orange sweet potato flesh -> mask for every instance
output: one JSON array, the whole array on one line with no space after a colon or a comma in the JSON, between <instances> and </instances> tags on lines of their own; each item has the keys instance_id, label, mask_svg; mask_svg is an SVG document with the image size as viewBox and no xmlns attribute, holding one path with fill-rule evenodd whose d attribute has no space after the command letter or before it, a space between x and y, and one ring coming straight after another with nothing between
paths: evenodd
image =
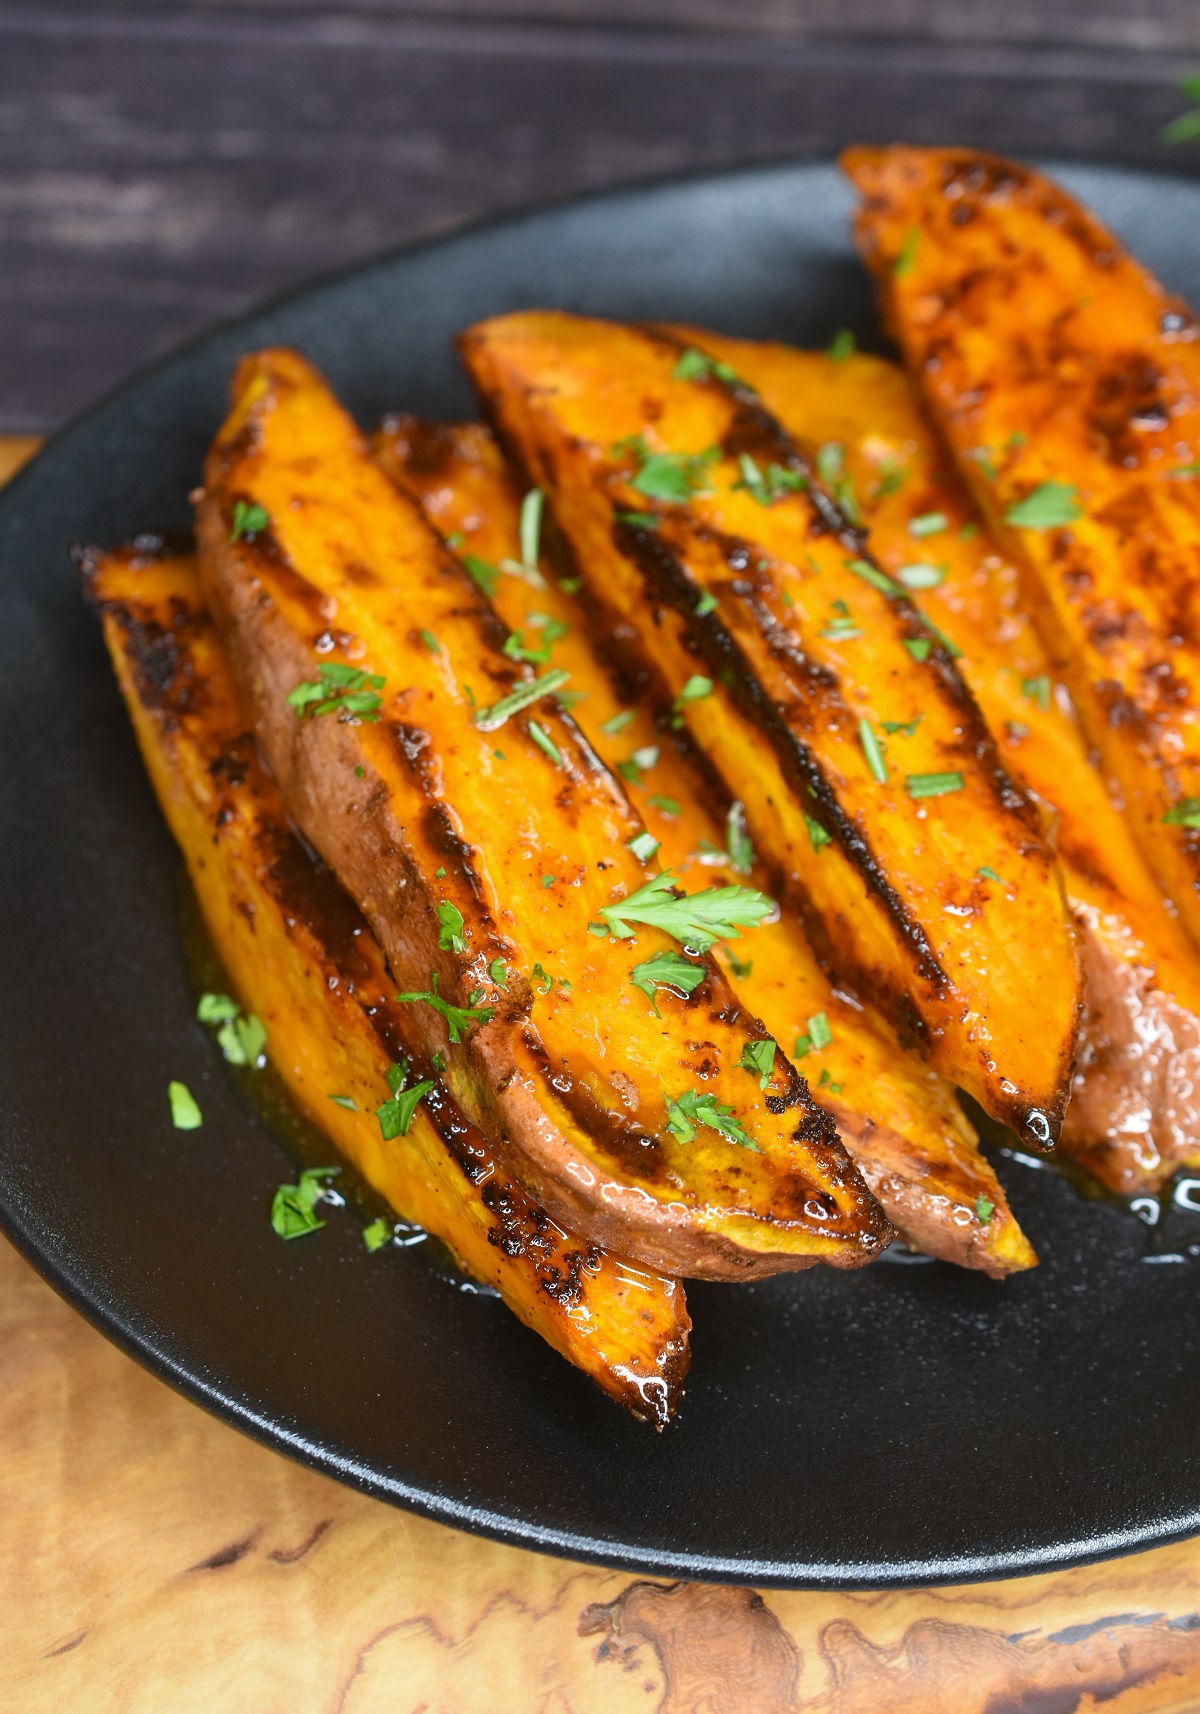
<instances>
[{"instance_id":1,"label":"orange sweet potato flesh","mask_svg":"<svg viewBox=\"0 0 1200 1714\"><path fill-rule=\"evenodd\" d=\"M1071 694L1139 845L1195 942L1200 942L1200 496L1200 333L1191 312L1167 293L1078 202L1036 171L973 150L852 149L843 164L864 199L855 226L861 249L879 284L885 315L974 493L1024 573L1027 608ZM1061 484L1080 515L1040 527L1005 522L1010 511L1048 483Z\"/></svg>"},{"instance_id":2,"label":"orange sweet potato flesh","mask_svg":"<svg viewBox=\"0 0 1200 1714\"><path fill-rule=\"evenodd\" d=\"M547 696L498 725L482 716L532 675L502 653L506 630L412 499L402 496L369 456L358 431L316 371L295 352L265 351L238 366L232 411L208 459L197 515L202 577L244 703L288 810L364 911L385 953L425 1052L445 1055L447 1084L467 1115L493 1140L504 1166L563 1226L665 1273L736 1280L816 1264L856 1266L877 1256L892 1232L823 1112L784 1056L776 1053L766 1087L738 1062L766 1030L737 1000L716 961L694 959L703 977L691 994L660 989L658 1016L630 980L635 964L677 948L663 929L637 927L633 938L598 937L589 927L658 872L629 845L645 830L622 791L561 708ZM331 661L381 677L379 719L298 713L287 697ZM706 1095L742 1126L747 1147L700 1122L689 1136L668 1130L667 1099ZM259 523L248 536L236 526L248 506ZM446 1004L472 1015L448 1019Z\"/></svg>"},{"instance_id":3,"label":"orange sweet potato flesh","mask_svg":"<svg viewBox=\"0 0 1200 1714\"><path fill-rule=\"evenodd\" d=\"M1020 597L1018 570L979 517L953 465L931 431L909 378L893 363L860 353L842 361L780 345L735 340L682 328L679 335L741 373L793 433L815 444L840 444L878 562L895 577L912 564L931 566L942 581L915 597L963 652L959 664L994 733L1005 765L1047 807L1082 947L1084 1011L1072 1096L1062 1132L1065 1146L1110 1188L1126 1194L1154 1188L1200 1149L1200 985L1191 941L1163 902L1128 826L1111 801ZM945 526L920 533L940 513Z\"/></svg>"},{"instance_id":4,"label":"orange sweet potato flesh","mask_svg":"<svg viewBox=\"0 0 1200 1714\"><path fill-rule=\"evenodd\" d=\"M785 910L778 920L747 931L739 943L733 979L740 996L784 1044L809 1035L809 1019L823 1012L831 1029L828 1045L808 1047L801 1062L818 1099L829 1111L860 1170L893 1224L912 1248L999 1277L1037 1261L951 1089L928 1068L900 1053L880 1021L839 993L822 972L794 915ZM531 588L515 574L498 574L493 602L505 623L531 645L545 638L550 663L570 669L577 718L608 767L636 772L630 791L662 847L660 856L690 888L708 885L715 872L766 886L758 865L747 873L730 863L726 821L712 810L713 789L671 738L655 726L652 708L602 655L593 618L572 587L564 588L547 563L544 589ZM376 457L395 480L418 497L441 532L493 566L517 561L520 490L489 431L481 424L440 425L398 414L386 421L375 440ZM635 751L647 765L629 766Z\"/></svg>"},{"instance_id":5,"label":"orange sweet potato flesh","mask_svg":"<svg viewBox=\"0 0 1200 1714\"><path fill-rule=\"evenodd\" d=\"M551 1220L501 1168L489 1143L463 1115L416 1048L407 1009L395 1003L381 950L351 899L291 832L278 792L257 759L190 557L162 558L136 549L87 558L89 590L102 611L106 639L154 788L185 857L205 918L242 1005L265 1021L270 1058L293 1097L396 1210L442 1238L466 1271L494 1286L517 1317L635 1414L663 1428L675 1408L688 1363L689 1322L681 1285L580 1241ZM374 1110L388 1095L385 1072L401 1056L414 1064L413 1078L432 1074L436 1087L416 1109L407 1135L384 1141ZM354 1112L329 1101L333 1093L350 1096Z\"/></svg>"},{"instance_id":6,"label":"orange sweet potato flesh","mask_svg":"<svg viewBox=\"0 0 1200 1714\"><path fill-rule=\"evenodd\" d=\"M464 360L506 444L548 496L594 599L670 700L698 673L716 682L712 693L684 703L679 716L732 795L743 800L756 847L801 909L816 949L828 966L872 999L942 1075L968 1089L988 1111L1040 1147L1055 1141L1065 1103L1077 1021L1078 970L1060 879L1032 804L1007 776L977 706L948 652L931 638L911 604L881 591L858 533L814 482L800 451L754 395L711 374L686 379L675 373L683 348L669 336L551 312L528 312L485 322L461 337ZM630 436L654 453L693 454L720 448L688 504L654 500L632 485L639 469ZM809 484L763 505L746 486L744 455ZM913 744L889 748L882 781L863 743L864 722L885 743L884 722L906 722L923 716ZM977 872L999 855L1013 883L1001 893ZM914 795L928 775L947 775L958 787L943 797Z\"/></svg>"}]
</instances>

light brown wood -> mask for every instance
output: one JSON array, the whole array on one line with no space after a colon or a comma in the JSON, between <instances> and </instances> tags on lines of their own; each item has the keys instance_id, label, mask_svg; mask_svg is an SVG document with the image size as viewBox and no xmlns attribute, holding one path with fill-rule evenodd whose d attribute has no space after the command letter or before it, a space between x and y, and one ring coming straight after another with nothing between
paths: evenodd
<instances>
[{"instance_id":1,"label":"light brown wood","mask_svg":"<svg viewBox=\"0 0 1200 1714\"><path fill-rule=\"evenodd\" d=\"M0 1714L621 1714L1090 1714L1194 1714L1200 1706L1200 1541L1054 1576L903 1594L770 1593L641 1579L481 1541L359 1496L253 1443L173 1393L94 1332L0 1239ZM12 443L0 439L0 471L13 468Z\"/></svg>"}]
</instances>

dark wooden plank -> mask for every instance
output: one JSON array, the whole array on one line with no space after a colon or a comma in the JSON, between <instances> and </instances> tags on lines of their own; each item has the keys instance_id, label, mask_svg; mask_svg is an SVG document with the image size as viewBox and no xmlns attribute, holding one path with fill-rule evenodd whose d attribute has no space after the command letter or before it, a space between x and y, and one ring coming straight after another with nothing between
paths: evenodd
<instances>
[{"instance_id":1,"label":"dark wooden plank","mask_svg":"<svg viewBox=\"0 0 1200 1714\"><path fill-rule=\"evenodd\" d=\"M1157 130L1179 107L1176 57L899 43L778 42L687 34L200 10L111 10L0 9L0 429L37 431L64 419L132 367L213 320L293 283L404 240L495 210L671 172L792 156L826 155L853 138L974 142L1016 152L1085 155L1187 166L1157 143Z\"/></svg>"}]
</instances>

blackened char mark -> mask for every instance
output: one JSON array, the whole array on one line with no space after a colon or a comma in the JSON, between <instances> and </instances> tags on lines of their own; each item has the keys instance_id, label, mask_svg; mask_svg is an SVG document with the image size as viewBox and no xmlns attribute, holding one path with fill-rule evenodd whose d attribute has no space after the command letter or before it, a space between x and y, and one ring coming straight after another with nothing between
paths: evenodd
<instances>
[{"instance_id":1,"label":"blackened char mark","mask_svg":"<svg viewBox=\"0 0 1200 1714\"><path fill-rule=\"evenodd\" d=\"M695 639L715 678L727 688L737 708L769 738L791 787L802 802L814 805L815 817L837 843L881 904L903 941L912 949L921 976L941 993L950 986L921 926L911 917L859 827L845 812L810 747L793 731L753 671L742 650L719 617L719 609L697 621L695 614L695 584L678 558L656 533L623 520L614 520L614 536L618 548L636 561L653 597L665 601L689 621Z\"/></svg>"},{"instance_id":2,"label":"blackened char mark","mask_svg":"<svg viewBox=\"0 0 1200 1714\"><path fill-rule=\"evenodd\" d=\"M623 1115L601 1105L586 1086L563 1068L555 1068L537 1032L528 1027L522 1032L522 1040L556 1101L565 1106L585 1134L630 1176L660 1182L666 1179L667 1162L661 1139L625 1119Z\"/></svg>"}]
</instances>

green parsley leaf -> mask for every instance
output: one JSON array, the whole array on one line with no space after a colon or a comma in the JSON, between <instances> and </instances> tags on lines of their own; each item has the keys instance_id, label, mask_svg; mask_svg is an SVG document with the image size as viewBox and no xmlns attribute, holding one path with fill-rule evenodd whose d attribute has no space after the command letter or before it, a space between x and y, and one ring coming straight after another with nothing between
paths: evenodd
<instances>
[{"instance_id":1,"label":"green parsley leaf","mask_svg":"<svg viewBox=\"0 0 1200 1714\"><path fill-rule=\"evenodd\" d=\"M484 596L490 599L494 597L499 581L500 573L497 567L478 556L471 554L464 554L461 558L461 562L472 580Z\"/></svg>"},{"instance_id":2,"label":"green parsley leaf","mask_svg":"<svg viewBox=\"0 0 1200 1714\"><path fill-rule=\"evenodd\" d=\"M638 473L631 479L631 486L645 497L675 504L686 504L696 492L706 492L710 467L721 457L719 448L711 447L697 454L666 452L653 454L642 436L635 436L615 447L614 451L631 453L639 463Z\"/></svg>"},{"instance_id":3,"label":"green parsley leaf","mask_svg":"<svg viewBox=\"0 0 1200 1714\"><path fill-rule=\"evenodd\" d=\"M907 722L887 721L880 722L884 731L889 734L900 734L906 736L912 736L920 724L923 718L923 714L919 714Z\"/></svg>"},{"instance_id":4,"label":"green parsley leaf","mask_svg":"<svg viewBox=\"0 0 1200 1714\"><path fill-rule=\"evenodd\" d=\"M508 973L505 962L501 959L497 958L490 963L488 969L491 980L498 986L506 986Z\"/></svg>"},{"instance_id":5,"label":"green parsley leaf","mask_svg":"<svg viewBox=\"0 0 1200 1714\"><path fill-rule=\"evenodd\" d=\"M648 745L635 750L629 758L617 763L617 770L631 785L642 785L644 773L651 770L659 761L660 751L658 746Z\"/></svg>"},{"instance_id":6,"label":"green parsley leaf","mask_svg":"<svg viewBox=\"0 0 1200 1714\"><path fill-rule=\"evenodd\" d=\"M552 874L545 873L541 875L541 883L544 889L548 890L552 888L558 878Z\"/></svg>"},{"instance_id":7,"label":"green parsley leaf","mask_svg":"<svg viewBox=\"0 0 1200 1714\"><path fill-rule=\"evenodd\" d=\"M665 986L688 995L705 979L707 972L704 966L695 963L674 952L657 954L635 966L630 975L630 982L648 997L655 1015L661 1016L656 998L656 988Z\"/></svg>"},{"instance_id":8,"label":"green parsley leaf","mask_svg":"<svg viewBox=\"0 0 1200 1714\"><path fill-rule=\"evenodd\" d=\"M938 587L945 581L947 574L946 567L922 563L916 563L900 567L897 574L899 582L908 590L926 590Z\"/></svg>"},{"instance_id":9,"label":"green parsley leaf","mask_svg":"<svg viewBox=\"0 0 1200 1714\"><path fill-rule=\"evenodd\" d=\"M1025 697L1034 701L1042 711L1047 711L1050 705L1051 681L1048 675L1040 675L1032 678L1025 678L1022 683L1022 690Z\"/></svg>"},{"instance_id":10,"label":"green parsley leaf","mask_svg":"<svg viewBox=\"0 0 1200 1714\"><path fill-rule=\"evenodd\" d=\"M393 1224L381 1216L372 1222L363 1229L362 1235L364 1246L370 1253L374 1253L389 1243L393 1234Z\"/></svg>"},{"instance_id":11,"label":"green parsley leaf","mask_svg":"<svg viewBox=\"0 0 1200 1714\"><path fill-rule=\"evenodd\" d=\"M351 1097L339 1094L330 1094L328 1097L329 1101L349 1111L357 1111L356 1103Z\"/></svg>"},{"instance_id":12,"label":"green parsley leaf","mask_svg":"<svg viewBox=\"0 0 1200 1714\"><path fill-rule=\"evenodd\" d=\"M438 941L439 950L462 954L466 949L466 941L463 935L464 919L457 907L447 901L436 906L436 914L440 927Z\"/></svg>"},{"instance_id":13,"label":"green parsley leaf","mask_svg":"<svg viewBox=\"0 0 1200 1714\"><path fill-rule=\"evenodd\" d=\"M824 846L831 843L831 836L821 824L813 818L805 814L804 820L813 850L818 851Z\"/></svg>"},{"instance_id":14,"label":"green parsley leaf","mask_svg":"<svg viewBox=\"0 0 1200 1714\"><path fill-rule=\"evenodd\" d=\"M292 1240L322 1228L326 1223L315 1215L315 1207L325 1194L323 1180L339 1175L340 1167L309 1168L301 1172L297 1183L280 1186L274 1194L271 1211L271 1224L277 1235L285 1240Z\"/></svg>"},{"instance_id":15,"label":"green parsley leaf","mask_svg":"<svg viewBox=\"0 0 1200 1714\"><path fill-rule=\"evenodd\" d=\"M759 1078L760 1089L765 1090L769 1083L775 1057L776 1047L774 1040L768 1038L749 1042L744 1045L738 1064L740 1068Z\"/></svg>"},{"instance_id":16,"label":"green parsley leaf","mask_svg":"<svg viewBox=\"0 0 1200 1714\"><path fill-rule=\"evenodd\" d=\"M1194 107L1179 115L1162 127L1159 133L1160 138L1164 143L1173 146L1193 140L1200 136L1200 107Z\"/></svg>"},{"instance_id":17,"label":"green parsley leaf","mask_svg":"<svg viewBox=\"0 0 1200 1714\"><path fill-rule=\"evenodd\" d=\"M673 891L677 878L669 869L654 877L631 895L600 910L612 933L618 939L630 938L635 931L628 924L640 922L660 928L683 944L705 953L719 938L736 938L738 926L757 926L775 909L772 901L759 891L738 886L714 887L680 898Z\"/></svg>"},{"instance_id":18,"label":"green parsley leaf","mask_svg":"<svg viewBox=\"0 0 1200 1714\"><path fill-rule=\"evenodd\" d=\"M761 1152L739 1121L732 1117L733 1108L719 1104L711 1092L684 1091L677 1099L666 1098L667 1121L663 1129L670 1131L682 1143L689 1143L694 1139L697 1126L705 1126L713 1129L738 1146L757 1152Z\"/></svg>"},{"instance_id":19,"label":"green parsley leaf","mask_svg":"<svg viewBox=\"0 0 1200 1714\"><path fill-rule=\"evenodd\" d=\"M614 515L617 521L633 528L648 529L658 529L660 520L657 514L646 512L617 510ZM562 587L566 587L565 582Z\"/></svg>"},{"instance_id":20,"label":"green parsley leaf","mask_svg":"<svg viewBox=\"0 0 1200 1714\"><path fill-rule=\"evenodd\" d=\"M882 746L869 721L865 717L860 719L859 726L860 742L870 770L877 782L886 784L888 777L887 769Z\"/></svg>"},{"instance_id":21,"label":"green parsley leaf","mask_svg":"<svg viewBox=\"0 0 1200 1714\"><path fill-rule=\"evenodd\" d=\"M674 817L680 816L681 806L677 801L668 796L655 794L648 797L646 801L648 806L656 809L661 813Z\"/></svg>"},{"instance_id":22,"label":"green parsley leaf","mask_svg":"<svg viewBox=\"0 0 1200 1714\"><path fill-rule=\"evenodd\" d=\"M214 1024L234 1020L240 1012L237 1002L227 995L209 992L205 992L198 1002L196 1016L201 1023Z\"/></svg>"},{"instance_id":23,"label":"green parsley leaf","mask_svg":"<svg viewBox=\"0 0 1200 1714\"><path fill-rule=\"evenodd\" d=\"M886 594L895 595L899 592L893 579L870 562L859 558L854 558L847 561L847 568L877 589Z\"/></svg>"},{"instance_id":24,"label":"green parsley leaf","mask_svg":"<svg viewBox=\"0 0 1200 1714\"><path fill-rule=\"evenodd\" d=\"M816 462L819 476L850 523L856 526L861 523L861 511L852 480L846 471L844 446L840 442L829 441L818 446Z\"/></svg>"},{"instance_id":25,"label":"green parsley leaf","mask_svg":"<svg viewBox=\"0 0 1200 1714\"><path fill-rule=\"evenodd\" d=\"M880 479L878 485L878 498L887 498L902 487L906 477L906 469L902 462L894 458L889 457L880 461Z\"/></svg>"},{"instance_id":26,"label":"green parsley leaf","mask_svg":"<svg viewBox=\"0 0 1200 1714\"><path fill-rule=\"evenodd\" d=\"M793 1049L793 1058L803 1058L811 1051L818 1051L828 1046L833 1039L826 1012L822 1010L807 1020L808 1028L807 1033L796 1038Z\"/></svg>"},{"instance_id":27,"label":"green parsley leaf","mask_svg":"<svg viewBox=\"0 0 1200 1714\"><path fill-rule=\"evenodd\" d=\"M436 972L430 975L431 991L406 992L395 996L396 1001L402 1003L426 1003L446 1020L450 1042L457 1044L462 1040L463 1034L473 1023L485 1024L490 1021L495 1008L470 1006L466 1008L456 1006L441 998L438 992L439 977Z\"/></svg>"},{"instance_id":28,"label":"green parsley leaf","mask_svg":"<svg viewBox=\"0 0 1200 1714\"><path fill-rule=\"evenodd\" d=\"M635 718L635 710L627 709L617 713L601 724L600 730L610 736L616 736L630 724Z\"/></svg>"},{"instance_id":29,"label":"green parsley leaf","mask_svg":"<svg viewBox=\"0 0 1200 1714\"><path fill-rule=\"evenodd\" d=\"M906 776L906 787L912 799L921 799L941 796L957 792L964 789L964 779L960 772L949 771L938 773L916 774Z\"/></svg>"},{"instance_id":30,"label":"green parsley leaf","mask_svg":"<svg viewBox=\"0 0 1200 1714\"><path fill-rule=\"evenodd\" d=\"M554 978L548 974L540 962L536 962L531 973L531 980L540 984L539 990L543 995L548 994L554 985Z\"/></svg>"},{"instance_id":31,"label":"green parsley leaf","mask_svg":"<svg viewBox=\"0 0 1200 1714\"><path fill-rule=\"evenodd\" d=\"M733 488L748 491L760 506L767 508L789 495L808 487L808 479L802 472L794 471L773 461L764 473L751 455L743 452L738 459L741 476Z\"/></svg>"},{"instance_id":32,"label":"green parsley leaf","mask_svg":"<svg viewBox=\"0 0 1200 1714\"><path fill-rule=\"evenodd\" d=\"M819 1080L819 1087L827 1087L830 1093L836 1095L841 1094L844 1085L834 1082L827 1068L823 1068Z\"/></svg>"},{"instance_id":33,"label":"green parsley leaf","mask_svg":"<svg viewBox=\"0 0 1200 1714\"><path fill-rule=\"evenodd\" d=\"M510 659L520 662L543 665L549 662L551 655L551 643L545 640L529 646L525 642L520 631L510 633L503 646L503 653Z\"/></svg>"},{"instance_id":34,"label":"green parsley leaf","mask_svg":"<svg viewBox=\"0 0 1200 1714\"><path fill-rule=\"evenodd\" d=\"M336 713L343 722L350 720L376 721L382 704L379 694L386 682L385 677L337 662L323 661L318 664L318 680L302 681L285 698L301 719Z\"/></svg>"},{"instance_id":35,"label":"green parsley leaf","mask_svg":"<svg viewBox=\"0 0 1200 1714\"><path fill-rule=\"evenodd\" d=\"M694 616L703 617L714 611L718 605L718 599L709 591L705 591L700 596L693 610Z\"/></svg>"},{"instance_id":36,"label":"green parsley leaf","mask_svg":"<svg viewBox=\"0 0 1200 1714\"><path fill-rule=\"evenodd\" d=\"M893 266L893 278L902 279L910 275L914 267L920 240L919 228L911 227L906 233L899 253Z\"/></svg>"},{"instance_id":37,"label":"green parsley leaf","mask_svg":"<svg viewBox=\"0 0 1200 1714\"><path fill-rule=\"evenodd\" d=\"M1002 878L998 873L988 866L982 866L977 869L976 873L983 878L989 879L999 884L1003 884Z\"/></svg>"},{"instance_id":38,"label":"green parsley leaf","mask_svg":"<svg viewBox=\"0 0 1200 1714\"><path fill-rule=\"evenodd\" d=\"M437 654L441 652L441 646L436 637L430 630L422 628L418 632L420 639L432 654Z\"/></svg>"},{"instance_id":39,"label":"green parsley leaf","mask_svg":"<svg viewBox=\"0 0 1200 1714\"><path fill-rule=\"evenodd\" d=\"M394 1094L399 1093L405 1086L409 1072L409 1065L406 1059L389 1066L385 1074L385 1080L390 1091Z\"/></svg>"},{"instance_id":40,"label":"green parsley leaf","mask_svg":"<svg viewBox=\"0 0 1200 1714\"><path fill-rule=\"evenodd\" d=\"M1169 477L1176 479L1192 479L1200 475L1200 460L1176 467L1167 473Z\"/></svg>"},{"instance_id":41,"label":"green parsley leaf","mask_svg":"<svg viewBox=\"0 0 1200 1714\"><path fill-rule=\"evenodd\" d=\"M1067 525L1084 515L1075 486L1059 482L1049 481L1040 485L1019 501L1010 506L1004 514L1004 522L1016 527L1035 530L1048 530Z\"/></svg>"},{"instance_id":42,"label":"green parsley leaf","mask_svg":"<svg viewBox=\"0 0 1200 1714\"><path fill-rule=\"evenodd\" d=\"M915 516L909 520L907 528L909 534L917 538L922 538L945 531L949 524L949 518L942 512L934 511Z\"/></svg>"},{"instance_id":43,"label":"green parsley leaf","mask_svg":"<svg viewBox=\"0 0 1200 1714\"><path fill-rule=\"evenodd\" d=\"M474 724L479 731L491 732L504 725L508 719L566 684L571 676L565 669L556 668L538 678L519 684L506 696L489 708L478 710L474 716Z\"/></svg>"},{"instance_id":44,"label":"green parsley leaf","mask_svg":"<svg viewBox=\"0 0 1200 1714\"><path fill-rule=\"evenodd\" d=\"M728 384L739 384L739 378L731 366L724 362L713 358L697 349L689 347L681 354L672 371L672 378L687 381L699 381L714 377Z\"/></svg>"},{"instance_id":45,"label":"green parsley leaf","mask_svg":"<svg viewBox=\"0 0 1200 1714\"><path fill-rule=\"evenodd\" d=\"M362 765L356 765L354 772L356 778L361 779L365 776L365 770Z\"/></svg>"},{"instance_id":46,"label":"green parsley leaf","mask_svg":"<svg viewBox=\"0 0 1200 1714\"><path fill-rule=\"evenodd\" d=\"M1165 825L1177 825L1192 829L1200 829L1200 798L1185 798L1170 807L1162 818Z\"/></svg>"},{"instance_id":47,"label":"green parsley leaf","mask_svg":"<svg viewBox=\"0 0 1200 1714\"><path fill-rule=\"evenodd\" d=\"M851 618L838 617L829 621L819 634L823 639L842 642L861 638L864 633L856 621Z\"/></svg>"},{"instance_id":48,"label":"green parsley leaf","mask_svg":"<svg viewBox=\"0 0 1200 1714\"><path fill-rule=\"evenodd\" d=\"M382 1138L385 1142L407 1134L420 1101L436 1086L433 1080L422 1080L408 1088L394 1089L391 1099L381 1104L376 1110Z\"/></svg>"},{"instance_id":49,"label":"green parsley leaf","mask_svg":"<svg viewBox=\"0 0 1200 1714\"><path fill-rule=\"evenodd\" d=\"M217 1042L227 1063L258 1068L265 1062L266 1030L260 1019L255 1014L246 1014L237 1009L234 1016L224 1018L217 1032Z\"/></svg>"},{"instance_id":50,"label":"green parsley leaf","mask_svg":"<svg viewBox=\"0 0 1200 1714\"><path fill-rule=\"evenodd\" d=\"M270 521L268 513L261 505L236 499L233 506L232 526L229 537L231 543L254 536L266 530L269 526Z\"/></svg>"},{"instance_id":51,"label":"green parsley leaf","mask_svg":"<svg viewBox=\"0 0 1200 1714\"><path fill-rule=\"evenodd\" d=\"M185 1130L200 1128L203 1122L200 1108L186 1085L179 1080L171 1080L168 1084L168 1098L172 1123L175 1128Z\"/></svg>"},{"instance_id":52,"label":"green parsley leaf","mask_svg":"<svg viewBox=\"0 0 1200 1714\"><path fill-rule=\"evenodd\" d=\"M986 1225L990 1223L996 1204L981 1193L977 1197L975 1205L975 1215L982 1225Z\"/></svg>"},{"instance_id":53,"label":"green parsley leaf","mask_svg":"<svg viewBox=\"0 0 1200 1714\"><path fill-rule=\"evenodd\" d=\"M741 961L730 947L725 950L731 970L737 980L744 980L751 976L753 969L753 960Z\"/></svg>"},{"instance_id":54,"label":"green parsley leaf","mask_svg":"<svg viewBox=\"0 0 1200 1714\"><path fill-rule=\"evenodd\" d=\"M904 640L904 646L913 658L919 662L926 662L932 645L930 639L926 638Z\"/></svg>"},{"instance_id":55,"label":"green parsley leaf","mask_svg":"<svg viewBox=\"0 0 1200 1714\"><path fill-rule=\"evenodd\" d=\"M841 328L834 336L825 354L834 362L843 362L855 354L857 347L854 333L849 328Z\"/></svg>"},{"instance_id":56,"label":"green parsley leaf","mask_svg":"<svg viewBox=\"0 0 1200 1714\"><path fill-rule=\"evenodd\" d=\"M527 724L528 735L540 749L556 767L561 766L563 762L562 752L551 738L546 730L536 721L531 718Z\"/></svg>"},{"instance_id":57,"label":"green parsley leaf","mask_svg":"<svg viewBox=\"0 0 1200 1714\"><path fill-rule=\"evenodd\" d=\"M677 716L672 722L672 726L682 726L681 710L687 703L705 698L711 694L714 688L714 681L704 675L693 674L688 679L675 699L673 706Z\"/></svg>"},{"instance_id":58,"label":"green parsley leaf","mask_svg":"<svg viewBox=\"0 0 1200 1714\"><path fill-rule=\"evenodd\" d=\"M587 924L587 933L595 937L604 938L609 937L610 931L606 924L596 921L592 921Z\"/></svg>"},{"instance_id":59,"label":"green parsley leaf","mask_svg":"<svg viewBox=\"0 0 1200 1714\"><path fill-rule=\"evenodd\" d=\"M748 834L744 804L736 799L731 805L726 817L726 849L730 865L739 874L750 874L755 861L755 851Z\"/></svg>"},{"instance_id":60,"label":"green parsley leaf","mask_svg":"<svg viewBox=\"0 0 1200 1714\"><path fill-rule=\"evenodd\" d=\"M628 847L639 861L648 862L659 848L661 842L647 831L643 831L627 841Z\"/></svg>"}]
</instances>

